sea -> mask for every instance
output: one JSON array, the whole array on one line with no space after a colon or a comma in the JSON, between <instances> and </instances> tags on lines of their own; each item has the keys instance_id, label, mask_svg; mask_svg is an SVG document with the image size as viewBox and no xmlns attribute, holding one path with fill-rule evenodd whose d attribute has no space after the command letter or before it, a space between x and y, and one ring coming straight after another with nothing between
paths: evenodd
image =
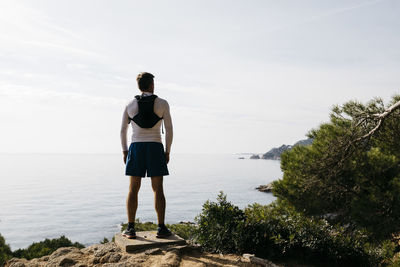
<instances>
[{"instance_id":1,"label":"sea","mask_svg":"<svg viewBox=\"0 0 400 267\"><path fill-rule=\"evenodd\" d=\"M130 178L124 175L124 166L121 154L0 154L0 233L13 250L27 247L34 242L38 242L48 238L57 238L64 235L73 242L80 242L86 246L102 241L104 237L111 239L120 229L122 223L127 223L126 208L126 200ZM241 208L253 203L268 204L276 199L272 194L260 192L255 189L259 185L266 184L282 177L279 161L258 159L249 159L249 155L227 154L172 154L168 166L170 175L164 177L164 189L166 200L166 223L193 222L196 216L201 213L203 204L208 200L215 201L220 191L226 193L228 201ZM143 178L139 195L138 208L136 216L141 222L156 222L156 216L150 178Z\"/></svg>"}]
</instances>

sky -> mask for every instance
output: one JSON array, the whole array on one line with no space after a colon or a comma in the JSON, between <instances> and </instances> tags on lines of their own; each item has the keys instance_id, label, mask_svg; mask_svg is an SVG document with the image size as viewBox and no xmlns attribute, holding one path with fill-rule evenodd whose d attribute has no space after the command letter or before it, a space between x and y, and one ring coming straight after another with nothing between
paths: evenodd
<instances>
[{"instance_id":1,"label":"sky","mask_svg":"<svg viewBox=\"0 0 400 267\"><path fill-rule=\"evenodd\" d=\"M329 112L333 106L351 100L366 102L375 97L382 97L386 103L396 94L400 94L400 0L315 0L291 1L253 0L249 1L227 0L114 1L96 0L0 0L0 153L121 153L120 126L124 106L139 92L135 79L138 72L147 71L155 74L155 94L169 102L174 128L174 137L171 153L263 153L282 144L292 144L305 137L308 131L329 120Z\"/></svg>"}]
</instances>

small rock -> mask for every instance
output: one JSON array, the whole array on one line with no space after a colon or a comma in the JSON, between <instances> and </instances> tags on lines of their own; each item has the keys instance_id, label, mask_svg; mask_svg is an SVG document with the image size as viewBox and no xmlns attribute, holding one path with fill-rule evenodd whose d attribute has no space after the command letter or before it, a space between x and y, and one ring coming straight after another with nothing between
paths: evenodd
<instances>
[{"instance_id":1,"label":"small rock","mask_svg":"<svg viewBox=\"0 0 400 267\"><path fill-rule=\"evenodd\" d=\"M119 261L121 257L121 254L119 253L112 253L109 258L109 262L111 263L115 263Z\"/></svg>"},{"instance_id":2,"label":"small rock","mask_svg":"<svg viewBox=\"0 0 400 267\"><path fill-rule=\"evenodd\" d=\"M181 259L179 253L178 253L175 251L170 251L166 253L161 260L161 264L160 266L166 267L175 266L179 266L180 261Z\"/></svg>"},{"instance_id":3,"label":"small rock","mask_svg":"<svg viewBox=\"0 0 400 267\"><path fill-rule=\"evenodd\" d=\"M119 247L113 242L108 242L110 243L103 244L100 246L98 248L94 253L94 256L97 257L101 257L105 255L106 253L111 252L119 252L121 251Z\"/></svg>"},{"instance_id":4,"label":"small rock","mask_svg":"<svg viewBox=\"0 0 400 267\"><path fill-rule=\"evenodd\" d=\"M127 255L126 254L124 255L120 258L120 261L124 261L127 260L133 256Z\"/></svg>"},{"instance_id":5,"label":"small rock","mask_svg":"<svg viewBox=\"0 0 400 267\"><path fill-rule=\"evenodd\" d=\"M65 256L67 257L63 257L59 262L58 266L70 266L75 264L76 262L77 261L72 258Z\"/></svg>"},{"instance_id":6,"label":"small rock","mask_svg":"<svg viewBox=\"0 0 400 267\"><path fill-rule=\"evenodd\" d=\"M101 264L107 263L109 259L110 255L108 254L106 254L100 258L99 261Z\"/></svg>"},{"instance_id":7,"label":"small rock","mask_svg":"<svg viewBox=\"0 0 400 267\"><path fill-rule=\"evenodd\" d=\"M48 260L52 260L59 257L69 253L75 249L78 249L74 247L62 247L60 248L59 248L50 255Z\"/></svg>"},{"instance_id":8,"label":"small rock","mask_svg":"<svg viewBox=\"0 0 400 267\"><path fill-rule=\"evenodd\" d=\"M94 257L90 262L94 265L95 264L99 264L100 262L100 258L96 257Z\"/></svg>"},{"instance_id":9,"label":"small rock","mask_svg":"<svg viewBox=\"0 0 400 267\"><path fill-rule=\"evenodd\" d=\"M44 256L43 256L40 258L38 258L42 261L48 261L50 256L48 255Z\"/></svg>"},{"instance_id":10,"label":"small rock","mask_svg":"<svg viewBox=\"0 0 400 267\"><path fill-rule=\"evenodd\" d=\"M103 264L106 263L115 263L119 261L121 257L121 254L117 253L110 253L105 255L99 259L99 262Z\"/></svg>"}]
</instances>

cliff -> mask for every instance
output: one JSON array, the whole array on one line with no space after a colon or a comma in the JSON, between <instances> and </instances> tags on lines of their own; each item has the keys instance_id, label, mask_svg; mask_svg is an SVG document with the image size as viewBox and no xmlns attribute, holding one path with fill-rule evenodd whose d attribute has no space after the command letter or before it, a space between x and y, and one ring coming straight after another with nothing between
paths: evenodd
<instances>
[{"instance_id":1,"label":"cliff","mask_svg":"<svg viewBox=\"0 0 400 267\"><path fill-rule=\"evenodd\" d=\"M231 254L227 255L207 253L202 251L197 247L189 245L179 246L166 246L159 248L154 248L136 252L137 253L129 253L122 251L113 241L105 244L95 244L85 248L80 249L75 247L62 247L58 249L51 254L43 257L30 260L15 258L10 259L5 266L9 267L38 266L108 266L195 266L255 266L260 266L252 262L249 258Z\"/></svg>"},{"instance_id":2,"label":"cliff","mask_svg":"<svg viewBox=\"0 0 400 267\"><path fill-rule=\"evenodd\" d=\"M291 150L294 146L301 145L311 145L313 141L314 140L310 138L308 139L301 140L292 145L287 145L283 144L283 145L277 148L273 148L264 154L263 153L262 159L266 159L279 160L281 155L284 151Z\"/></svg>"}]
</instances>

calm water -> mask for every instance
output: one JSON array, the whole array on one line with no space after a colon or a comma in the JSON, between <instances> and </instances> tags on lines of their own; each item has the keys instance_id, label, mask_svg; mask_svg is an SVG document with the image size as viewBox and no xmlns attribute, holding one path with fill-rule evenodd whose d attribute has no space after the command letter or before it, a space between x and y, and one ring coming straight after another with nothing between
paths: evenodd
<instances>
[{"instance_id":1,"label":"calm water","mask_svg":"<svg viewBox=\"0 0 400 267\"><path fill-rule=\"evenodd\" d=\"M48 238L56 238L63 234L73 241L77 241L86 245L97 243L105 237L110 239L119 229L120 222L127 222L125 201L128 190L129 178L124 175L124 167L120 154L28 154L22 155L0 154L0 232L13 249L26 247L32 243ZM167 204L166 223L174 223L182 221L193 221L195 216L201 212L202 205L207 199L215 200L220 190L224 191L231 202L242 208L254 202L267 204L275 199L271 194L261 193L254 189L258 185L267 183L282 176L278 161L262 160L239 160L237 155L172 154L169 165L170 175L164 178L164 185ZM153 207L153 195L148 177L143 182L139 194L139 205L136 216L142 221L156 221L156 214Z\"/></svg>"}]
</instances>

